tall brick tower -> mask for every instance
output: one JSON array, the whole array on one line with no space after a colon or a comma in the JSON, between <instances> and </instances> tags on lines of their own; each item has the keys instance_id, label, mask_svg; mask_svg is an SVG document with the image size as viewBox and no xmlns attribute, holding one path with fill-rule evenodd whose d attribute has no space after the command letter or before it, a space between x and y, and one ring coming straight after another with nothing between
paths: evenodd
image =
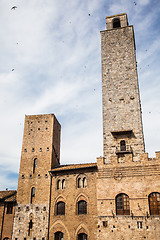
<instances>
[{"instance_id":1,"label":"tall brick tower","mask_svg":"<svg viewBox=\"0 0 160 240\"><path fill-rule=\"evenodd\" d=\"M24 132L21 156L21 161L20 166L18 186L17 195L17 201L18 205L16 209L15 214L13 230L13 239L38 238L38 236L41 240L43 236L46 239L48 232L49 211L51 182L50 177L48 173L52 168L59 164L60 152L60 125L56 118L53 114L49 114L45 115L34 115L25 117Z\"/></svg>"},{"instance_id":2,"label":"tall brick tower","mask_svg":"<svg viewBox=\"0 0 160 240\"><path fill-rule=\"evenodd\" d=\"M107 26L105 31L101 31L101 44L102 66L102 90L103 112L103 139L104 157L106 163L111 161L110 157L116 155L118 156L119 161L123 161L124 156L130 153L133 157L133 161L136 161L139 153L144 153L144 141L142 125L141 112L137 72L135 49L135 44L133 26L128 25L127 17L126 13L112 16L106 18L106 22Z\"/></svg>"}]
</instances>

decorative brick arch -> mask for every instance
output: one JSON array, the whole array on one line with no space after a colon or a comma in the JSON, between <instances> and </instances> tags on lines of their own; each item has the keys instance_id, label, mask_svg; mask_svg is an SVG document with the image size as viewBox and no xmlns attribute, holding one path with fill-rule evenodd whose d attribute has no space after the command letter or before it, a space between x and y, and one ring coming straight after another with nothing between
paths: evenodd
<instances>
[{"instance_id":1,"label":"decorative brick arch","mask_svg":"<svg viewBox=\"0 0 160 240\"><path fill-rule=\"evenodd\" d=\"M59 231L63 233L63 240L71 240L70 237L69 231L68 230L64 223L60 220L57 220L56 222L52 224L49 230L49 234L51 239L51 236L55 234L55 233Z\"/></svg>"},{"instance_id":2,"label":"decorative brick arch","mask_svg":"<svg viewBox=\"0 0 160 240\"><path fill-rule=\"evenodd\" d=\"M79 193L76 198L75 201L76 203L81 200L85 200L88 204L89 200L87 195L83 193Z\"/></svg>"},{"instance_id":3,"label":"decorative brick arch","mask_svg":"<svg viewBox=\"0 0 160 240\"><path fill-rule=\"evenodd\" d=\"M83 233L85 233L88 237L89 239L89 232L87 227L84 223L80 223L75 232L75 238L73 239L77 240L78 238L78 234Z\"/></svg>"},{"instance_id":4,"label":"decorative brick arch","mask_svg":"<svg viewBox=\"0 0 160 240\"><path fill-rule=\"evenodd\" d=\"M64 202L65 206L65 210L66 208L66 199L67 198L63 197L63 195L59 195L55 200L54 207L54 214L57 215L57 204L60 202Z\"/></svg>"},{"instance_id":5,"label":"decorative brick arch","mask_svg":"<svg viewBox=\"0 0 160 240\"><path fill-rule=\"evenodd\" d=\"M87 211L86 215L89 211L89 201L88 196L83 193L81 193L76 197L75 202L75 214L78 214L78 202L83 201L87 202L86 203L86 207Z\"/></svg>"}]
</instances>

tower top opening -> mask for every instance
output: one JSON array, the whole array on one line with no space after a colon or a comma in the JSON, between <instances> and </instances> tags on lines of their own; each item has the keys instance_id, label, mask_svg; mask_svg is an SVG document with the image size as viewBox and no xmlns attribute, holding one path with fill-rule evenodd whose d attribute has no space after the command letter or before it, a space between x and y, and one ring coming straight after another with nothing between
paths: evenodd
<instances>
[{"instance_id":1,"label":"tower top opening","mask_svg":"<svg viewBox=\"0 0 160 240\"><path fill-rule=\"evenodd\" d=\"M123 13L121 14L109 16L106 17L106 29L109 30L117 28L124 27L128 26L128 22L127 15L126 13Z\"/></svg>"}]
</instances>

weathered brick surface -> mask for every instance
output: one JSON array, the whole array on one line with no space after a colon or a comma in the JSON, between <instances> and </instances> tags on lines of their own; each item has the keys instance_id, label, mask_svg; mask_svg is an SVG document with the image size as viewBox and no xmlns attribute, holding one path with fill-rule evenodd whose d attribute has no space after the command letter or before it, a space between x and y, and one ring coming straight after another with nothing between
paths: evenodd
<instances>
[{"instance_id":1,"label":"weathered brick surface","mask_svg":"<svg viewBox=\"0 0 160 240\"><path fill-rule=\"evenodd\" d=\"M77 235L80 233L86 233L89 239L96 240L97 224L97 207L96 192L97 168L94 168L89 169L85 168L77 169L72 169L72 171L68 170L62 172L56 173L53 172L52 183L51 206L50 230L50 240L54 240L54 233L61 230L64 234L64 240L77 240ZM87 203L87 214L82 215L78 215L78 208L77 204L79 200L85 200ZM59 201L65 201L65 215L63 216L56 215L56 203ZM86 177L87 183L85 188L78 188L78 184L77 181L79 177ZM65 179L66 184L65 185L65 189L57 189L57 181L60 179Z\"/></svg>"},{"instance_id":2,"label":"weathered brick surface","mask_svg":"<svg viewBox=\"0 0 160 240\"><path fill-rule=\"evenodd\" d=\"M33 228L29 237L31 238L36 237L47 237L48 231L49 208L50 194L50 187L51 183L50 178L48 171L55 166L59 165L60 151L60 125L54 115L55 114L48 114L44 115L27 116L25 117L24 132L22 148L19 176L17 196L17 201L18 205L16 209L15 214L13 233L13 238L20 238L27 237L30 219L30 214L33 213ZM31 204L31 190L34 186L35 190L35 198L34 196ZM35 171L33 171L34 167L34 159L37 158L37 166L35 167ZM25 211L28 206L29 210ZM46 208L45 212L42 208Z\"/></svg>"}]
</instances>

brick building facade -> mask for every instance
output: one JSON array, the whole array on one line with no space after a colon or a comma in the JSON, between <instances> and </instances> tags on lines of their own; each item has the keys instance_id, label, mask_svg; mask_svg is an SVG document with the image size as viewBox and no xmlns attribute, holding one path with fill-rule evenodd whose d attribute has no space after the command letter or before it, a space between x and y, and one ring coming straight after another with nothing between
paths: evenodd
<instances>
[{"instance_id":1,"label":"brick building facade","mask_svg":"<svg viewBox=\"0 0 160 240\"><path fill-rule=\"evenodd\" d=\"M84 164L60 165L60 135L61 127L54 114L30 116L25 116L24 132L21 157L17 195L17 202L14 213L14 219L10 218L13 223L12 240L63 240L89 240L116 239L120 240L139 239L160 240L160 152L156 152L156 158L149 159L145 150L142 123L135 51L135 44L133 26L129 26L126 13L113 16L106 17L107 29L101 32L102 78L103 126L103 157L97 157L97 163ZM11 234L7 235L3 234L1 229L1 240L7 237L11 240ZM0 216L4 215L2 210Z\"/></svg>"}]
</instances>

